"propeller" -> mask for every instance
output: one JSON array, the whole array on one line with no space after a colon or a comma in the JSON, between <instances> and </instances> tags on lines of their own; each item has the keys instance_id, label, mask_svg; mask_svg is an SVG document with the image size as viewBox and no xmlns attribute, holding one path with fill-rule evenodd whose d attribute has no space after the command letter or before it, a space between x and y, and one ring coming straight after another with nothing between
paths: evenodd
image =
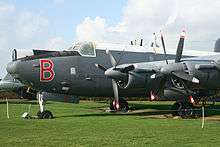
<instances>
[{"instance_id":1,"label":"propeller","mask_svg":"<svg viewBox=\"0 0 220 147\"><path fill-rule=\"evenodd\" d=\"M168 64L166 52L165 44L162 33L161 34L161 40L164 52L164 54L166 62L167 65L163 66L156 74L151 75L151 78L154 79L160 77L174 76L182 80L188 81L194 83L199 83L199 80L193 76L186 73L187 68L188 69L186 64L180 62L182 57L183 47L184 47L185 33L184 29L181 33L179 41L177 48L176 54L175 63Z\"/></svg>"},{"instance_id":2,"label":"propeller","mask_svg":"<svg viewBox=\"0 0 220 147\"><path fill-rule=\"evenodd\" d=\"M99 64L95 64L95 66L103 71L104 71L108 70L103 66Z\"/></svg>"},{"instance_id":3,"label":"propeller","mask_svg":"<svg viewBox=\"0 0 220 147\"><path fill-rule=\"evenodd\" d=\"M112 78L112 84L115 100L115 105L117 110L118 110L120 106L119 103L119 97L118 88L117 81L116 80ZM115 59L109 50L106 50L106 54L108 54L110 58L111 63L114 68L115 69L117 65L117 63ZM105 76L107 72L106 70L105 74Z\"/></svg>"},{"instance_id":4,"label":"propeller","mask_svg":"<svg viewBox=\"0 0 220 147\"><path fill-rule=\"evenodd\" d=\"M119 70L123 73L129 73L127 72L131 71L135 69L135 66L133 65L128 65L128 66L123 68L119 68Z\"/></svg>"},{"instance_id":5,"label":"propeller","mask_svg":"<svg viewBox=\"0 0 220 147\"><path fill-rule=\"evenodd\" d=\"M117 63L115 59L109 50L106 50L106 54L108 54L109 55L112 66L115 67L117 66Z\"/></svg>"},{"instance_id":6,"label":"propeller","mask_svg":"<svg viewBox=\"0 0 220 147\"><path fill-rule=\"evenodd\" d=\"M186 33L184 29L181 33L180 38L178 45L176 54L175 63L181 62L180 61L182 57L182 54L183 50L185 37Z\"/></svg>"},{"instance_id":7,"label":"propeller","mask_svg":"<svg viewBox=\"0 0 220 147\"><path fill-rule=\"evenodd\" d=\"M164 53L166 64L168 64L168 61L166 51L165 44L163 36L162 31L160 31L161 33L161 40Z\"/></svg>"},{"instance_id":8,"label":"propeller","mask_svg":"<svg viewBox=\"0 0 220 147\"><path fill-rule=\"evenodd\" d=\"M108 50L106 50L106 54L108 54L110 58L110 61L112 65L112 68L107 69L103 66L99 64L95 64L96 67L105 72L105 76L107 76L107 77L112 79L112 85L114 94L115 102L115 106L117 110L120 108L119 101L119 96L117 80L124 80L127 76L128 72L135 69L135 66L133 65L129 65L125 67L117 67L118 64L120 60L119 59L117 63L116 59L113 56L111 52Z\"/></svg>"}]
</instances>

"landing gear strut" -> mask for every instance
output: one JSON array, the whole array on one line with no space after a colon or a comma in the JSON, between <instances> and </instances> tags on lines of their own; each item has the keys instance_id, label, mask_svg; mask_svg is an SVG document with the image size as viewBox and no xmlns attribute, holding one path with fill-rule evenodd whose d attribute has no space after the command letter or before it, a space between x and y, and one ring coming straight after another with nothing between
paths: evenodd
<instances>
[{"instance_id":1,"label":"landing gear strut","mask_svg":"<svg viewBox=\"0 0 220 147\"><path fill-rule=\"evenodd\" d=\"M51 112L47 110L45 110L45 104L46 104L44 96L42 92L38 92L37 95L38 100L40 108L40 109L37 114L38 118L41 119L52 119L53 117L53 116L52 112Z\"/></svg>"},{"instance_id":2,"label":"landing gear strut","mask_svg":"<svg viewBox=\"0 0 220 147\"><path fill-rule=\"evenodd\" d=\"M129 109L128 103L124 98L120 98L119 101L119 109L116 108L116 101L115 100L111 100L110 103L110 110L117 111L127 112Z\"/></svg>"}]
</instances>

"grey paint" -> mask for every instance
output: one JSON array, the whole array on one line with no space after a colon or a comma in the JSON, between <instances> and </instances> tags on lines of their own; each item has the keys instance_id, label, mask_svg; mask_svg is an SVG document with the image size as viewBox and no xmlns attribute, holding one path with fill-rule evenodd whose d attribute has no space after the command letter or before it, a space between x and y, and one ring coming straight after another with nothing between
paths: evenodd
<instances>
[{"instance_id":1,"label":"grey paint","mask_svg":"<svg viewBox=\"0 0 220 147\"><path fill-rule=\"evenodd\" d=\"M38 59L33 60L21 61L19 60L15 62L10 63L8 67L12 67L15 71L14 76L26 84L29 85L38 90L42 90L53 93L66 93L66 91L62 91L62 83L66 83L71 86L68 94L80 96L97 96L109 97L113 96L112 86L111 79L106 78L103 71L94 66L96 63L100 64L107 68L111 67L109 56L102 50L96 50L97 57L70 56L64 57L54 57L48 58L53 61L54 65L55 77L52 82L40 82L39 77L41 76L39 75L40 71L39 66L34 66L40 63ZM112 51L113 56L118 60L120 58L120 64L129 63L145 62L154 61L164 60L164 55L162 54L147 53L127 52ZM129 89L119 89L120 96L132 97L135 96L145 96L149 94L149 91L144 86L143 88ZM71 75L70 70L73 66L76 70L76 75ZM168 59L174 59L176 55L168 55ZM152 82L151 85L147 85L150 87L154 86Z\"/></svg>"},{"instance_id":2,"label":"grey paint","mask_svg":"<svg viewBox=\"0 0 220 147\"><path fill-rule=\"evenodd\" d=\"M216 39L218 40L215 42L214 48L214 52L220 52L220 39Z\"/></svg>"}]
</instances>

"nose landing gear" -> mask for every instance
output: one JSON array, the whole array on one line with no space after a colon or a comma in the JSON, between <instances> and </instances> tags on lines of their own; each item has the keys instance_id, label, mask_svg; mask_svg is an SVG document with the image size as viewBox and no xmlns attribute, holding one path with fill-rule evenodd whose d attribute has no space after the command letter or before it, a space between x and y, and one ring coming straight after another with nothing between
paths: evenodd
<instances>
[{"instance_id":1,"label":"nose landing gear","mask_svg":"<svg viewBox=\"0 0 220 147\"><path fill-rule=\"evenodd\" d=\"M53 117L53 115L51 111L47 110L45 110L45 107L46 103L45 98L43 92L38 92L37 95L38 100L40 108L40 109L37 113L38 118L41 119L52 119Z\"/></svg>"}]
</instances>

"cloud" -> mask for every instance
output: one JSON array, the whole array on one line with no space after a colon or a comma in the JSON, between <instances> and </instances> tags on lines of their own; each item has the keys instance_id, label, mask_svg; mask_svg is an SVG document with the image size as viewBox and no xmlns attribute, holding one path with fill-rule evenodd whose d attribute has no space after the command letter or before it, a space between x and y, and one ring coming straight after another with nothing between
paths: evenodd
<instances>
[{"instance_id":1,"label":"cloud","mask_svg":"<svg viewBox=\"0 0 220 147\"><path fill-rule=\"evenodd\" d=\"M108 27L105 21L105 19L98 17L96 17L93 21L90 17L86 17L84 21L82 23L78 25L76 29L76 33L78 40L83 41L87 40L94 41L103 41L105 37L104 35L108 32L107 31Z\"/></svg>"},{"instance_id":2,"label":"cloud","mask_svg":"<svg viewBox=\"0 0 220 147\"><path fill-rule=\"evenodd\" d=\"M41 16L37 14L33 14L29 12L22 12L16 17L19 19L16 19L16 34L20 41L26 41L30 39L33 39L33 36L43 32L46 28L47 29L49 23L48 19Z\"/></svg>"},{"instance_id":3,"label":"cloud","mask_svg":"<svg viewBox=\"0 0 220 147\"><path fill-rule=\"evenodd\" d=\"M2 16L6 14L8 14L15 11L15 9L14 5L13 5L0 1L0 15Z\"/></svg>"},{"instance_id":4,"label":"cloud","mask_svg":"<svg viewBox=\"0 0 220 147\"><path fill-rule=\"evenodd\" d=\"M208 1L210 0L193 0L195 1L187 0L182 1L176 0L168 0L164 1L158 0L128 0L126 5L122 11L122 18L117 24L112 26L107 23L107 18L97 17L93 19L89 17L85 18L85 19L82 23L78 24L76 31L76 38L79 40L91 40L113 42L128 42L133 39L140 38L144 38L146 45L151 39L151 34L154 32L158 32L161 28L164 30L167 44L168 47L172 48L176 48L176 45L179 34L182 29L186 29L187 33L187 38L186 47L191 49L210 50L213 46L214 42L220 35L220 29L219 31L220 22L216 20L220 17L220 13L219 9L220 5L220 1L216 0Z\"/></svg>"},{"instance_id":5,"label":"cloud","mask_svg":"<svg viewBox=\"0 0 220 147\"><path fill-rule=\"evenodd\" d=\"M69 46L69 45L65 39L61 37L53 37L55 38L50 38L47 43L45 48L51 50L49 49L56 50L63 50L68 48Z\"/></svg>"},{"instance_id":6,"label":"cloud","mask_svg":"<svg viewBox=\"0 0 220 147\"><path fill-rule=\"evenodd\" d=\"M6 73L5 69L6 65L11 59L11 50L14 48L22 49L23 48L31 48L36 47L36 45L42 44L47 42L47 31L49 24L49 22L47 18L39 14L28 12L30 11L21 11L19 10L12 4L1 2L0 3L0 53L1 51L0 56L1 61L0 68L0 76L3 76L3 73Z\"/></svg>"}]
</instances>

